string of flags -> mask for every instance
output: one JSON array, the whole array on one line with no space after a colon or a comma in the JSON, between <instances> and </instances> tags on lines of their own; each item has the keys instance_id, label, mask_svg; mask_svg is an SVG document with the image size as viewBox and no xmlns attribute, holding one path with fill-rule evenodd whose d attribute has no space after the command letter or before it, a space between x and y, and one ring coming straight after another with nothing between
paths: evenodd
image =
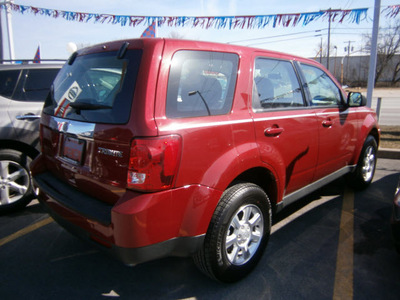
<instances>
[{"instance_id":1,"label":"string of flags","mask_svg":"<svg viewBox=\"0 0 400 300\"><path fill-rule=\"evenodd\" d=\"M270 26L274 27L305 26L312 22L322 19L340 23L346 22L359 24L362 21L366 20L368 8L352 9L346 10L336 9L332 9L315 12L263 15L241 16L141 16L119 15L78 12L36 7L10 3L0 4L0 9L5 9L9 6L15 12L23 14L28 14L41 15L56 18L61 18L69 21L103 23L119 24L121 26L128 26L135 27L140 25L144 25L148 26L154 23L158 27L190 27L207 29L211 28L218 29L261 29ZM400 4L398 5L392 5L384 8L381 13L388 18L396 18L400 13Z\"/></svg>"}]
</instances>

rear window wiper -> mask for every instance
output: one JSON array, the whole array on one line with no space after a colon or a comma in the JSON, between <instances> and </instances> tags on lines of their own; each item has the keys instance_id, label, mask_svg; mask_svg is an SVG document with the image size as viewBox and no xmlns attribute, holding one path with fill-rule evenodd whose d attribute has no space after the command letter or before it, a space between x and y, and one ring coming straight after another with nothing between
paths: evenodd
<instances>
[{"instance_id":1,"label":"rear window wiper","mask_svg":"<svg viewBox=\"0 0 400 300\"><path fill-rule=\"evenodd\" d=\"M71 107L75 110L78 115L80 114L82 110L95 110L108 109L112 109L112 106L110 106L99 104L84 102L72 102L68 105Z\"/></svg>"},{"instance_id":2,"label":"rear window wiper","mask_svg":"<svg viewBox=\"0 0 400 300\"><path fill-rule=\"evenodd\" d=\"M91 110L108 109L112 109L112 106L104 105L100 104L96 104L84 102L71 102L69 106L77 110Z\"/></svg>"}]
</instances>

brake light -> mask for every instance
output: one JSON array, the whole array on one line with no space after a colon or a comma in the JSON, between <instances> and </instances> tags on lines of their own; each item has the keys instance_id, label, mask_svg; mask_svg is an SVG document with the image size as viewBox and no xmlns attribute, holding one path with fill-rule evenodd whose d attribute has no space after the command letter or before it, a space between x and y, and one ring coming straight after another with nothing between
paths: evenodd
<instances>
[{"instance_id":1,"label":"brake light","mask_svg":"<svg viewBox=\"0 0 400 300\"><path fill-rule=\"evenodd\" d=\"M138 139L133 140L131 147L128 173L127 180L127 187L133 189L143 191L156 191L168 189L173 186L180 160L181 154L181 137L177 135L171 135L154 138Z\"/></svg>"}]
</instances>

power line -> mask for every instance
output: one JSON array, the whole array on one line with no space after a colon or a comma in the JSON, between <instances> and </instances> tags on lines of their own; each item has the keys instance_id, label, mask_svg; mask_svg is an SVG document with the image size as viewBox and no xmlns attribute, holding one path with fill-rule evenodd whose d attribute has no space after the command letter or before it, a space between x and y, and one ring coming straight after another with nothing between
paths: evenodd
<instances>
[{"instance_id":1,"label":"power line","mask_svg":"<svg viewBox=\"0 0 400 300\"><path fill-rule=\"evenodd\" d=\"M301 37L285 39L281 40L273 41L267 41L258 43L254 43L248 44L245 46L250 46L259 45L271 42L275 43L280 42L290 41L293 40L304 39L314 37L318 37L323 35L319 34L316 34L318 35L312 35Z\"/></svg>"},{"instance_id":2,"label":"power line","mask_svg":"<svg viewBox=\"0 0 400 300\"><path fill-rule=\"evenodd\" d=\"M289 34L278 35L272 36L264 37L249 39L242 40L229 42L227 43L237 43L253 41L257 40L268 39L279 37L291 36L296 35L309 33L324 30L328 30L326 29L322 29L320 30L316 30L301 32Z\"/></svg>"},{"instance_id":3,"label":"power line","mask_svg":"<svg viewBox=\"0 0 400 300\"><path fill-rule=\"evenodd\" d=\"M228 42L229 44L233 44L247 42L262 40L271 39L282 37L292 36L310 33L315 33L328 30L328 28L323 28L321 29L320 29L309 31L300 32L288 34L278 35L263 37L249 39L233 41ZM363 33L358 32L356 31L363 30L371 30L371 28L340 28L336 29L331 29L331 35L342 35L349 34L362 35L366 33ZM356 30L352 32L335 32L335 30ZM391 28L389 28L380 28L380 30L387 30ZM303 38L308 38L311 36L307 36ZM298 38L295 39L301 39L302 37ZM287 39L286 39L282 41L287 41ZM253 46L253 43L249 44ZM256 43L259 44L264 44L262 43Z\"/></svg>"},{"instance_id":4,"label":"power line","mask_svg":"<svg viewBox=\"0 0 400 300\"><path fill-rule=\"evenodd\" d=\"M310 35L292 38L281 39L277 39L277 38L279 38L283 36L278 36L263 38L254 39L248 40L244 40L247 41L258 40L267 39L271 39L275 38L276 40L270 40L262 42L254 43L250 43L245 45L248 46L259 45L272 42L275 43L288 41L295 40L306 39L314 37L319 37L323 35L321 34L312 34L314 35ZM340 34L346 35L351 34L357 34L355 33L337 33ZM233 43L235 42L231 42L229 43ZM335 33L334 33L335 35L337 34Z\"/></svg>"}]
</instances>

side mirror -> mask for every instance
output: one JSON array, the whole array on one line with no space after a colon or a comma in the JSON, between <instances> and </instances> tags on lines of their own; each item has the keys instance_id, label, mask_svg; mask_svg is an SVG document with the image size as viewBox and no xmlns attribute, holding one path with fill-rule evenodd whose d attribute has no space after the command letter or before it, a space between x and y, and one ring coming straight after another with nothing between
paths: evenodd
<instances>
[{"instance_id":1,"label":"side mirror","mask_svg":"<svg viewBox=\"0 0 400 300\"><path fill-rule=\"evenodd\" d=\"M357 107L366 106L367 102L367 100L365 96L358 92L351 92L349 93L348 94L347 101L347 105L350 107Z\"/></svg>"}]
</instances>

